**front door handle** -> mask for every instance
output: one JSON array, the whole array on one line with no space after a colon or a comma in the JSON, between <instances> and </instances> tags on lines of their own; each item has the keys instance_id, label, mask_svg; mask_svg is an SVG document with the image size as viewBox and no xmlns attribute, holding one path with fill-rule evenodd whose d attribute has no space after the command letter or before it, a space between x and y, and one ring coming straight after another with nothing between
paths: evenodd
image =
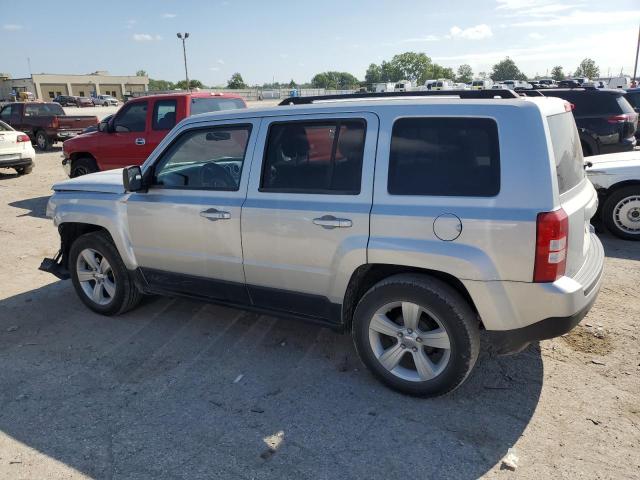
<instances>
[{"instance_id":1,"label":"front door handle","mask_svg":"<svg viewBox=\"0 0 640 480\"><path fill-rule=\"evenodd\" d=\"M342 218L337 218L332 215L325 215L318 218L313 219L313 223L326 229L343 228L347 228L352 227L352 222L350 219Z\"/></svg>"},{"instance_id":2,"label":"front door handle","mask_svg":"<svg viewBox=\"0 0 640 480\"><path fill-rule=\"evenodd\" d=\"M230 219L231 217L230 213L225 211L220 211L214 208L211 208L200 212L200 216L209 220L213 221Z\"/></svg>"},{"instance_id":3,"label":"front door handle","mask_svg":"<svg viewBox=\"0 0 640 480\"><path fill-rule=\"evenodd\" d=\"M140 137L135 139L135 144L140 146L145 145L146 142L144 138L143 138Z\"/></svg>"}]
</instances>

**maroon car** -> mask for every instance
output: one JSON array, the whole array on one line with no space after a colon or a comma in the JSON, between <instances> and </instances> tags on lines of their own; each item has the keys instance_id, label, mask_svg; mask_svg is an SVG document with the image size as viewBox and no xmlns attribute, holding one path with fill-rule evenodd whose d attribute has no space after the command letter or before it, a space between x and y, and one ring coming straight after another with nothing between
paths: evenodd
<instances>
[{"instance_id":1,"label":"maroon car","mask_svg":"<svg viewBox=\"0 0 640 480\"><path fill-rule=\"evenodd\" d=\"M77 107L93 107L94 105L93 101L91 98L87 97L77 97L76 102Z\"/></svg>"}]
</instances>

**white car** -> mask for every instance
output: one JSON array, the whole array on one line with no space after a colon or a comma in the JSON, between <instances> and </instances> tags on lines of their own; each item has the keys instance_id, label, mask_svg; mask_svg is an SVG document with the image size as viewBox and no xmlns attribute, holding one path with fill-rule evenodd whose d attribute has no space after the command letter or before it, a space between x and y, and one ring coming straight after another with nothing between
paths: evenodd
<instances>
[{"instance_id":1,"label":"white car","mask_svg":"<svg viewBox=\"0 0 640 480\"><path fill-rule=\"evenodd\" d=\"M35 151L28 136L23 132L14 130L11 126L4 122L0 121L0 168L14 168L19 175L27 174L32 172L35 156Z\"/></svg>"},{"instance_id":2,"label":"white car","mask_svg":"<svg viewBox=\"0 0 640 480\"><path fill-rule=\"evenodd\" d=\"M611 233L621 238L629 240L640 240L640 150L588 157L586 173L598 192L600 202L600 219Z\"/></svg>"},{"instance_id":3,"label":"white car","mask_svg":"<svg viewBox=\"0 0 640 480\"><path fill-rule=\"evenodd\" d=\"M96 95L98 96L92 98L94 105L98 106L117 106L118 104L118 100L114 97L110 95Z\"/></svg>"}]
</instances>

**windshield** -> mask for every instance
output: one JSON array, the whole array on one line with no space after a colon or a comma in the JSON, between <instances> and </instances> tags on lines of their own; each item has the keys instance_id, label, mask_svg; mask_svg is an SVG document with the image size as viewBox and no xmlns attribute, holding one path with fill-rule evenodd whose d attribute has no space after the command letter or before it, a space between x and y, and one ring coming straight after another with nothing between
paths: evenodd
<instances>
[{"instance_id":1,"label":"windshield","mask_svg":"<svg viewBox=\"0 0 640 480\"><path fill-rule=\"evenodd\" d=\"M243 100L238 98L192 98L191 103L191 115L212 112L245 108L245 104Z\"/></svg>"},{"instance_id":2,"label":"windshield","mask_svg":"<svg viewBox=\"0 0 640 480\"><path fill-rule=\"evenodd\" d=\"M3 121L0 121L0 131L13 131L14 129Z\"/></svg>"},{"instance_id":3,"label":"windshield","mask_svg":"<svg viewBox=\"0 0 640 480\"><path fill-rule=\"evenodd\" d=\"M547 117L556 167L556 171L559 193L561 194L569 190L579 184L584 177L584 162L580 140L573 115L568 112Z\"/></svg>"}]
</instances>

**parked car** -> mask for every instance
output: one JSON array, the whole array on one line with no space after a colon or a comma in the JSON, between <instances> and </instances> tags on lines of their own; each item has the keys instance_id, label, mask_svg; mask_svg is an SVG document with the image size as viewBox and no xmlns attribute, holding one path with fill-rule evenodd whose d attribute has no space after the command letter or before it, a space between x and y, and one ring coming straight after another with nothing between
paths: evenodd
<instances>
[{"instance_id":1,"label":"parked car","mask_svg":"<svg viewBox=\"0 0 640 480\"><path fill-rule=\"evenodd\" d=\"M557 84L557 88L577 88L581 87L581 83L575 80L562 80Z\"/></svg>"},{"instance_id":2,"label":"parked car","mask_svg":"<svg viewBox=\"0 0 640 480\"><path fill-rule=\"evenodd\" d=\"M395 92L400 92L411 91L413 87L412 82L408 80L403 80L396 83L394 89Z\"/></svg>"},{"instance_id":3,"label":"parked car","mask_svg":"<svg viewBox=\"0 0 640 480\"><path fill-rule=\"evenodd\" d=\"M91 98L87 97L77 97L77 101L76 106L79 107L93 107L94 105L93 101Z\"/></svg>"},{"instance_id":4,"label":"parked car","mask_svg":"<svg viewBox=\"0 0 640 480\"><path fill-rule=\"evenodd\" d=\"M640 88L632 88L625 91L625 97L636 113L640 114ZM640 141L640 129L637 128L635 134L637 140Z\"/></svg>"},{"instance_id":5,"label":"parked car","mask_svg":"<svg viewBox=\"0 0 640 480\"><path fill-rule=\"evenodd\" d=\"M610 232L621 238L629 240L640 240L640 151L627 152L596 156L590 157L586 171L589 178L598 192L599 198L599 211L596 217Z\"/></svg>"},{"instance_id":6,"label":"parked car","mask_svg":"<svg viewBox=\"0 0 640 480\"><path fill-rule=\"evenodd\" d=\"M78 97L66 95L60 95L55 97L52 101L59 104L64 107L65 106L78 106Z\"/></svg>"},{"instance_id":7,"label":"parked car","mask_svg":"<svg viewBox=\"0 0 640 480\"><path fill-rule=\"evenodd\" d=\"M539 90L544 96L555 96L566 100L575 106L573 112L579 132L584 156L612 153L632 150L636 144L635 132L638 124L638 115L624 97L624 91L611 89L576 88L574 89L551 89Z\"/></svg>"},{"instance_id":8,"label":"parked car","mask_svg":"<svg viewBox=\"0 0 640 480\"><path fill-rule=\"evenodd\" d=\"M389 386L409 394L431 396L450 392L465 381L479 356L481 329L498 352L516 352L532 341L558 336L572 329L592 307L602 282L603 248L588 224L597 207L597 193L585 176L578 132L568 104L560 99L517 97L493 99L500 92L455 92L415 92L427 98L380 101L376 99L292 98L283 101L291 106L200 115L182 120L142 165L72 179L56 184L46 210L60 232L61 248L55 259L44 259L41 269L71 280L78 295L88 308L103 315L115 315L136 307L144 293L185 296L321 324L352 335L359 356L376 377Z\"/></svg>"},{"instance_id":9,"label":"parked car","mask_svg":"<svg viewBox=\"0 0 640 480\"><path fill-rule=\"evenodd\" d=\"M475 79L477 80L473 80L471 87L472 89L477 90L491 89L492 88L494 84L492 80L490 79Z\"/></svg>"},{"instance_id":10,"label":"parked car","mask_svg":"<svg viewBox=\"0 0 640 480\"><path fill-rule=\"evenodd\" d=\"M513 90L518 89L531 89L531 85L528 82L520 80L503 80L505 81L501 82L505 87Z\"/></svg>"},{"instance_id":11,"label":"parked car","mask_svg":"<svg viewBox=\"0 0 640 480\"><path fill-rule=\"evenodd\" d=\"M99 106L116 106L119 104L118 100L114 97L110 95L98 95L94 97L92 97L93 104Z\"/></svg>"},{"instance_id":12,"label":"parked car","mask_svg":"<svg viewBox=\"0 0 640 480\"><path fill-rule=\"evenodd\" d=\"M23 132L17 131L5 122L0 121L0 168L10 168L15 169L18 175L29 174L33 168L35 156L35 152L29 137Z\"/></svg>"},{"instance_id":13,"label":"parked car","mask_svg":"<svg viewBox=\"0 0 640 480\"><path fill-rule=\"evenodd\" d=\"M208 112L243 108L247 105L240 96L228 94L212 94L208 92L183 92L174 94L153 95L131 99L107 122L101 122L98 126L98 131L77 137L63 144L63 166L68 176L75 177L94 172L127 166L142 164L151 153L175 125L188 116Z\"/></svg>"},{"instance_id":14,"label":"parked car","mask_svg":"<svg viewBox=\"0 0 640 480\"><path fill-rule=\"evenodd\" d=\"M24 103L14 102L5 105L0 111L0 119L16 129L26 133L39 149L46 150L55 142L67 140L81 133L84 128L98 123L97 117L91 116L66 115L60 104L51 102L28 102Z\"/></svg>"},{"instance_id":15,"label":"parked car","mask_svg":"<svg viewBox=\"0 0 640 480\"><path fill-rule=\"evenodd\" d=\"M538 80L539 85L540 84L545 88L552 88L557 87L557 83L555 80L551 79L542 79Z\"/></svg>"},{"instance_id":16,"label":"parked car","mask_svg":"<svg viewBox=\"0 0 640 480\"><path fill-rule=\"evenodd\" d=\"M454 88L454 84L452 80L446 79L438 79L434 85L432 87L433 90L453 90Z\"/></svg>"}]
</instances>

